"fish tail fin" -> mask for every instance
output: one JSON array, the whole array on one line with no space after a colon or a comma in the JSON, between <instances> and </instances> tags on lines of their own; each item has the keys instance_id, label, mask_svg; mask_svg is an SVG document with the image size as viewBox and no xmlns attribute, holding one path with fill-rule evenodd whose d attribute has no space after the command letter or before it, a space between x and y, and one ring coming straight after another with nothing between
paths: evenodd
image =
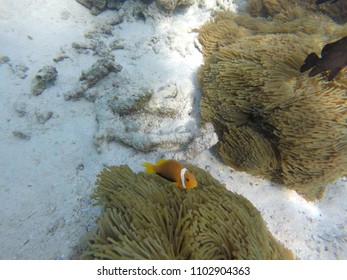
<instances>
[{"instance_id":1,"label":"fish tail fin","mask_svg":"<svg viewBox=\"0 0 347 280\"><path fill-rule=\"evenodd\" d=\"M312 67L316 66L317 62L319 59L319 58L316 53L310 53L306 58L303 65L301 66L300 71L301 73L305 72L311 68L314 68Z\"/></svg>"},{"instance_id":2,"label":"fish tail fin","mask_svg":"<svg viewBox=\"0 0 347 280\"><path fill-rule=\"evenodd\" d=\"M145 167L145 172L148 173L155 173L155 165L148 162L145 162L141 165Z\"/></svg>"}]
</instances>

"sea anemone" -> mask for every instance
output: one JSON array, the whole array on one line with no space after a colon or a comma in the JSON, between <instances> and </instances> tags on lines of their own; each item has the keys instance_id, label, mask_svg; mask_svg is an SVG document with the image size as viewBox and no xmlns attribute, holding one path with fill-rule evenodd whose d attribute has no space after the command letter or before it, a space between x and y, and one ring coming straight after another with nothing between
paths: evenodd
<instances>
[{"instance_id":1,"label":"sea anemone","mask_svg":"<svg viewBox=\"0 0 347 280\"><path fill-rule=\"evenodd\" d=\"M170 182L155 174L134 173L126 166L113 166L104 169L98 177L96 193L94 197L99 205L103 206L104 210L97 223L97 230L89 239L88 248L82 253L82 257L88 259L231 259L294 259L292 252L282 246L269 232L258 210L244 197L229 191L209 174L203 170L193 166L187 166L196 177L199 182L199 187L189 190L179 189Z\"/></svg>"},{"instance_id":2,"label":"sea anemone","mask_svg":"<svg viewBox=\"0 0 347 280\"><path fill-rule=\"evenodd\" d=\"M337 36L347 36L347 28L336 24L326 17L315 15L298 17L290 21L275 19L254 18L247 15L237 15L231 12L224 12L200 28L199 40L203 46L204 64L199 71L199 80L203 94L201 105L202 120L213 123L219 138L218 151L224 161L233 168L266 178L295 190L308 200L314 200L321 197L327 184L346 174L347 166L347 96L346 92L347 86L346 68L341 71L332 82L327 82L326 73L310 78L307 73L300 73L300 68L308 54L314 52L319 53L324 45L335 40Z\"/></svg>"},{"instance_id":3,"label":"sea anemone","mask_svg":"<svg viewBox=\"0 0 347 280\"><path fill-rule=\"evenodd\" d=\"M317 5L316 0L304 0L306 1L298 0L249 0L246 9L248 13L255 17L261 16L262 17L267 17L269 16L277 18L288 19L292 19L296 17L299 13L306 12L316 12L327 15L338 23L342 24L347 22L347 1L339 1L335 3L330 2L319 5Z\"/></svg>"}]
</instances>

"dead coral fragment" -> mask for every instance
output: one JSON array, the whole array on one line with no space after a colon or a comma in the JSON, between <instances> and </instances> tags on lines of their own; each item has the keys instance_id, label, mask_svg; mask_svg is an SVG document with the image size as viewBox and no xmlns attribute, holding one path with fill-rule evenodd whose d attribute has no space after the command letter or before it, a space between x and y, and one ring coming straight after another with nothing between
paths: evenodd
<instances>
[{"instance_id":1,"label":"dead coral fragment","mask_svg":"<svg viewBox=\"0 0 347 280\"><path fill-rule=\"evenodd\" d=\"M115 57L111 56L110 57L102 58L98 60L87 70L82 72L80 79L80 81L82 81L88 85L90 87L94 85L99 81L104 78L112 72L116 73L121 71L122 67L119 65L114 63L114 58Z\"/></svg>"},{"instance_id":2,"label":"dead coral fragment","mask_svg":"<svg viewBox=\"0 0 347 280\"><path fill-rule=\"evenodd\" d=\"M88 248L83 253L82 258L103 259L293 259L293 254L276 241L268 230L257 209L245 198L229 191L206 172L194 166L187 167L196 175L200 187L187 192L174 187L166 180L157 175L141 173L135 174L126 166L106 168L98 177L97 186L95 197L100 205L105 207L104 211L99 219L97 232L90 238Z\"/></svg>"},{"instance_id":3,"label":"dead coral fragment","mask_svg":"<svg viewBox=\"0 0 347 280\"><path fill-rule=\"evenodd\" d=\"M5 64L9 62L10 60L10 58L9 57L0 55L0 65L3 64Z\"/></svg>"},{"instance_id":4,"label":"dead coral fragment","mask_svg":"<svg viewBox=\"0 0 347 280\"><path fill-rule=\"evenodd\" d=\"M315 76L322 72L327 70L331 70L327 80L329 81L333 80L335 77L343 67L347 66L347 36L337 41L329 44L326 44L322 50L321 55L322 57L320 58L314 53L309 54L305 60L305 63L300 67L300 72L304 72L312 68L314 68L310 71L309 76L311 77Z\"/></svg>"},{"instance_id":5,"label":"dead coral fragment","mask_svg":"<svg viewBox=\"0 0 347 280\"><path fill-rule=\"evenodd\" d=\"M195 0L155 0L157 7L165 12L169 13L167 14L172 14L176 7L183 6L190 6L194 4Z\"/></svg>"},{"instance_id":6,"label":"dead coral fragment","mask_svg":"<svg viewBox=\"0 0 347 280\"><path fill-rule=\"evenodd\" d=\"M224 161L233 168L270 179L296 191L310 201L321 197L326 185L340 177L347 175L347 112L346 108L347 100L346 90L347 82L346 72L344 68L332 83L327 83L325 79L309 77L300 73L299 69L307 54L324 46L337 33L347 36L346 28L334 24L324 31L317 16L306 16L287 22L257 18L225 12L220 14L212 21L203 26L200 30L199 39L204 48L205 61L199 73L199 79L203 94L201 105L201 113L204 120L213 124L219 139L218 150Z\"/></svg>"},{"instance_id":7,"label":"dead coral fragment","mask_svg":"<svg viewBox=\"0 0 347 280\"><path fill-rule=\"evenodd\" d=\"M79 79L81 81L77 87L73 91L69 92L65 95L65 100L72 100L70 99L77 100L86 97L87 91L100 81L105 78L111 73L117 73L122 70L122 66L114 62L114 56L111 55L104 58L98 59L88 70L82 71L81 75Z\"/></svg>"},{"instance_id":8,"label":"dead coral fragment","mask_svg":"<svg viewBox=\"0 0 347 280\"><path fill-rule=\"evenodd\" d=\"M57 77L58 72L54 66L46 66L41 69L38 72L35 76L32 82L31 93L36 96L40 95L48 87L53 85Z\"/></svg>"},{"instance_id":9,"label":"dead coral fragment","mask_svg":"<svg viewBox=\"0 0 347 280\"><path fill-rule=\"evenodd\" d=\"M120 9L124 1L120 0L77 0L75 1L81 4L87 8L90 9L91 14L96 15L100 14L103 11L108 8L111 9Z\"/></svg>"}]
</instances>

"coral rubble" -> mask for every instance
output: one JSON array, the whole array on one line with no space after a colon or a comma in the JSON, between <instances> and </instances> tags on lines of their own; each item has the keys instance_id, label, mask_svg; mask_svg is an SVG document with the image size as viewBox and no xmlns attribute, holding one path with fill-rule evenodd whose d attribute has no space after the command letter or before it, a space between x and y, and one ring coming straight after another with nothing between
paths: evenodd
<instances>
[{"instance_id":1,"label":"coral rubble","mask_svg":"<svg viewBox=\"0 0 347 280\"><path fill-rule=\"evenodd\" d=\"M296 191L310 201L321 197L327 184L346 174L347 160L347 108L347 82L346 69L341 70L333 82L327 82L326 73L310 78L299 70L307 55L312 52L318 52L327 43L347 35L347 28L336 24L325 16L300 12L291 20L253 18L247 15L236 15L230 12L225 12L217 15L215 19L204 25L200 30L199 39L204 48L205 61L199 73L199 79L203 94L201 105L201 113L204 120L213 123L219 138L218 150L224 161L234 168L270 179Z\"/></svg>"},{"instance_id":2,"label":"coral rubble","mask_svg":"<svg viewBox=\"0 0 347 280\"><path fill-rule=\"evenodd\" d=\"M182 35L174 32L163 32L153 37L140 36L133 44L131 40L125 43L124 35L114 31L120 28L116 26L124 19L124 12L115 12L114 18L103 23L99 23L96 27L85 33L86 40L82 42L74 42L71 47L80 55L90 55L99 57L97 61L89 68L83 71L74 89L65 93L65 99L76 101L82 99L95 103L95 109L97 125L94 137L94 143L99 153L110 142L116 142L130 146L144 152L163 149L182 155L174 154L181 159L184 152L185 159L195 156L216 143L216 136L212 127L199 126L196 113L196 99L193 93L196 89L193 81L187 76L182 77L179 81L171 81L170 77L166 72L166 67L162 68L164 75L158 75L157 66L169 66L170 63L159 62L163 56L160 52L164 44L180 53L183 57L191 53L194 48L180 49L182 42ZM129 56L131 48L135 48L134 55ZM142 67L148 68L148 71L141 70ZM123 60L122 66L116 63ZM139 48L140 45L149 47ZM124 60L123 54L128 59ZM134 67L135 63L139 67Z\"/></svg>"},{"instance_id":3,"label":"coral rubble","mask_svg":"<svg viewBox=\"0 0 347 280\"><path fill-rule=\"evenodd\" d=\"M107 9L120 9L125 0L75 0L79 3L86 7L90 10L91 14L96 15L100 14L103 11ZM173 11L178 7L190 6L194 4L196 0L141 0L145 4L150 4L155 1L157 7L164 12L171 15Z\"/></svg>"},{"instance_id":4,"label":"coral rubble","mask_svg":"<svg viewBox=\"0 0 347 280\"><path fill-rule=\"evenodd\" d=\"M258 210L245 198L229 191L209 174L201 169L193 166L188 166L199 182L199 187L188 191L173 187L171 183L157 175L141 173L135 174L126 166L113 166L105 169L98 177L95 197L104 210L97 223L97 231L89 238L88 247L82 253L82 257L88 259L294 259L293 253L277 242L268 230Z\"/></svg>"},{"instance_id":5,"label":"coral rubble","mask_svg":"<svg viewBox=\"0 0 347 280\"><path fill-rule=\"evenodd\" d=\"M131 80L131 85L128 79L121 75L112 81L118 85L114 88L110 88L109 93L105 93L95 101L96 107L96 119L98 123L98 130L94 138L94 143L98 149L105 143L115 141L123 143L141 151L149 151L161 149L178 149L179 147L191 142L196 133L194 124L187 122L184 126L183 124L173 121L187 116L187 109L190 113L192 108L187 101L189 99L188 94L184 89L180 88L174 83L170 83L166 86L157 90L142 86L137 81ZM184 111L182 104L187 104ZM176 107L172 106L173 102Z\"/></svg>"},{"instance_id":6,"label":"coral rubble","mask_svg":"<svg viewBox=\"0 0 347 280\"><path fill-rule=\"evenodd\" d=\"M10 61L10 58L9 57L0 55L0 65L3 64L5 64Z\"/></svg>"},{"instance_id":7,"label":"coral rubble","mask_svg":"<svg viewBox=\"0 0 347 280\"><path fill-rule=\"evenodd\" d=\"M196 130L194 124L187 122L185 126L174 120L186 117L193 109L189 98L187 89L179 87L174 82L170 82L164 86L154 90L141 84L141 80L128 79L128 73L121 74L122 66L115 63L113 55L98 59L89 69L82 71L78 84L74 89L65 94L65 100L77 100L84 99L95 103L97 127L97 131L94 136L94 144L99 151L104 144L114 141L120 142L142 151L149 151L161 148L172 148L176 149L188 144L189 152L188 157L199 154L204 147L211 147L216 143L213 129L206 130L204 126ZM102 84L102 93L99 91ZM201 134L202 130L206 134Z\"/></svg>"},{"instance_id":8,"label":"coral rubble","mask_svg":"<svg viewBox=\"0 0 347 280\"><path fill-rule=\"evenodd\" d=\"M75 0L79 3L83 5L89 9L93 15L97 15L99 14L106 9L119 9L122 5L124 1L120 0Z\"/></svg>"},{"instance_id":9,"label":"coral rubble","mask_svg":"<svg viewBox=\"0 0 347 280\"><path fill-rule=\"evenodd\" d=\"M31 93L36 96L40 95L46 88L53 85L57 77L58 72L57 71L55 67L50 65L44 67L38 71L38 72L35 76L32 82Z\"/></svg>"},{"instance_id":10,"label":"coral rubble","mask_svg":"<svg viewBox=\"0 0 347 280\"><path fill-rule=\"evenodd\" d=\"M195 0L155 0L157 7L162 10L170 14L179 6L192 6L190 5L194 4Z\"/></svg>"},{"instance_id":11,"label":"coral rubble","mask_svg":"<svg viewBox=\"0 0 347 280\"><path fill-rule=\"evenodd\" d=\"M91 88L97 83L106 77L111 73L117 73L122 70L122 66L114 63L114 56L111 55L97 60L90 68L82 72L80 78L80 83L73 91L69 92L65 95L65 99L68 100L72 99L73 100L77 100L81 98L86 98L87 91Z\"/></svg>"}]
</instances>

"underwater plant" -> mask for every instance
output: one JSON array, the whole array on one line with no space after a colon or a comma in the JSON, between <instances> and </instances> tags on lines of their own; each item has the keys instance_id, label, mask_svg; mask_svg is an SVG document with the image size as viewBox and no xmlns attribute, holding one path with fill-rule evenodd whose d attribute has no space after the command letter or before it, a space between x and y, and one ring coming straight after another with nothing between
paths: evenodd
<instances>
[{"instance_id":1,"label":"underwater plant","mask_svg":"<svg viewBox=\"0 0 347 280\"><path fill-rule=\"evenodd\" d=\"M307 73L300 73L300 68L308 54L314 52L319 53L325 44L347 35L347 28L336 24L323 15L298 14L293 20L284 21L277 19L254 18L247 15L237 15L231 12L223 12L200 28L199 40L203 46L204 64L199 71L199 80L203 94L201 105L201 113L203 120L213 124L219 137L218 150L222 160L233 168L266 178L296 191L308 200L320 199L327 184L347 174L347 131L346 127L347 117L347 81L346 68L342 69L331 83L326 80L327 73L310 78Z\"/></svg>"},{"instance_id":2,"label":"underwater plant","mask_svg":"<svg viewBox=\"0 0 347 280\"><path fill-rule=\"evenodd\" d=\"M193 166L187 166L196 177L199 183L199 188L188 190L179 189L163 178L155 174L149 174L142 172L136 174L131 171L128 166L113 166L105 169L98 175L97 186L94 198L104 209L97 223L97 231L89 238L88 247L82 253L82 258L89 259L294 259L293 253L277 242L268 230L258 210L244 197L229 191L209 174L203 170Z\"/></svg>"}]
</instances>

